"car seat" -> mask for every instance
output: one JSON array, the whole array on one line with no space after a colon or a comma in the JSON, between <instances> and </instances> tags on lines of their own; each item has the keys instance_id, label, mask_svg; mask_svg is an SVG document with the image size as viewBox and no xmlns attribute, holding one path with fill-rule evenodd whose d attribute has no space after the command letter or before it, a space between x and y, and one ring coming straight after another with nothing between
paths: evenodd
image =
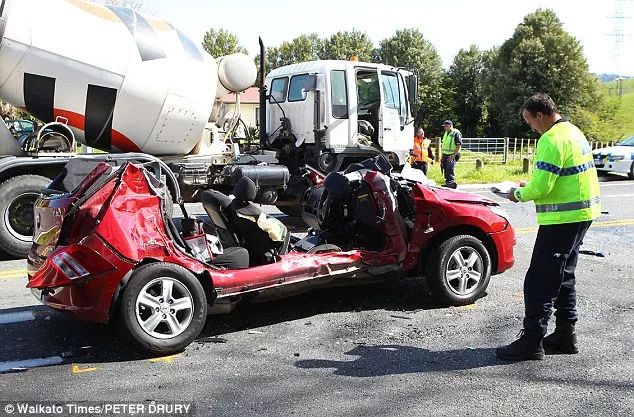
<instances>
[{"instance_id":1,"label":"car seat","mask_svg":"<svg viewBox=\"0 0 634 417\"><path fill-rule=\"evenodd\" d=\"M254 182L247 177L242 177L236 184L233 191L235 197L231 202L228 208L230 226L234 227L241 245L249 251L251 266L260 265L274 262L276 255L282 255L287 253L290 240L290 235L285 228L282 242L275 241L263 230L259 227L257 221L263 211L253 203L257 195L257 188Z\"/></svg>"}]
</instances>

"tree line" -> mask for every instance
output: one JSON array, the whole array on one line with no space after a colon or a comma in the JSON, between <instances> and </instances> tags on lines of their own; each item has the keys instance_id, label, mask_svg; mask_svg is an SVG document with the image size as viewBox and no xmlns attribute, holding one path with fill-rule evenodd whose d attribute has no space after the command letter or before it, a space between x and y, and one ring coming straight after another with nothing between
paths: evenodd
<instances>
[{"instance_id":1,"label":"tree line","mask_svg":"<svg viewBox=\"0 0 634 417\"><path fill-rule=\"evenodd\" d=\"M436 49L417 28L397 30L393 36L380 41L377 48L365 33L357 30L337 32L329 37L322 37L316 33L303 34L278 46L267 47L266 54L267 71L293 63L322 59L349 59L354 55L361 61L383 63L412 70L418 74L419 90L414 112L417 126L423 126L429 135L440 135L442 120L452 119L465 137L535 137L518 112L524 100L535 92L546 92L552 96L562 113L582 129L589 138L595 140L615 140L623 137L625 126L618 111L620 98L607 96L601 88L601 82L591 73L580 42L567 32L558 16L551 9L539 9L525 17L515 29L513 35L498 47L483 51L474 45L460 50L447 70L443 69L441 57ZM211 29L205 34L202 45L214 58L236 52L248 52L240 44L236 35L223 29Z\"/></svg>"}]
</instances>

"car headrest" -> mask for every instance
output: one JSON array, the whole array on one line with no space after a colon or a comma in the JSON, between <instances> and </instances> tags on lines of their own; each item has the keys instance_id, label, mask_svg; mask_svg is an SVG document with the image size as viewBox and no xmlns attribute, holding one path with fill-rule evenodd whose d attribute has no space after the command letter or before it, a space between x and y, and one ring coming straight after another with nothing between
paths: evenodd
<instances>
[{"instance_id":1,"label":"car headrest","mask_svg":"<svg viewBox=\"0 0 634 417\"><path fill-rule=\"evenodd\" d=\"M329 192L339 196L342 196L351 192L349 179L341 172L330 172L326 177L324 181L324 186Z\"/></svg>"},{"instance_id":2,"label":"car headrest","mask_svg":"<svg viewBox=\"0 0 634 417\"><path fill-rule=\"evenodd\" d=\"M257 188L254 182L250 178L242 176L236 183L233 190L233 193L237 201L241 203L247 202L251 202L255 200L257 193Z\"/></svg>"}]
</instances>

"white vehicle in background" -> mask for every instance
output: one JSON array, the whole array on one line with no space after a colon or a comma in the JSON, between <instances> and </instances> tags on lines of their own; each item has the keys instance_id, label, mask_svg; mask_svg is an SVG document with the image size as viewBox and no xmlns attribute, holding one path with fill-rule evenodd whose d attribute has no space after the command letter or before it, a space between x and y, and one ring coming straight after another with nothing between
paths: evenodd
<instances>
[{"instance_id":1,"label":"white vehicle in background","mask_svg":"<svg viewBox=\"0 0 634 417\"><path fill-rule=\"evenodd\" d=\"M629 179L634 179L634 136L632 136L614 146L598 149L593 152L595 166L599 173L615 172L628 174Z\"/></svg>"}]
</instances>

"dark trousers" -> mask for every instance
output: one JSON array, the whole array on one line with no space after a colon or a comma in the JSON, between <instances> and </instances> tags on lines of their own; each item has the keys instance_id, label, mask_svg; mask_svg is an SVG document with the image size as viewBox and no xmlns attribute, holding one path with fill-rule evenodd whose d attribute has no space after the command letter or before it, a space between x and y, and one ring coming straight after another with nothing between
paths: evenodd
<instances>
[{"instance_id":1,"label":"dark trousers","mask_svg":"<svg viewBox=\"0 0 634 417\"><path fill-rule=\"evenodd\" d=\"M443 171L445 179L445 185L451 186L456 189L455 174L454 172L455 168L456 160L449 162L447 158L450 155L443 155L441 159L441 167Z\"/></svg>"},{"instance_id":2,"label":"dark trousers","mask_svg":"<svg viewBox=\"0 0 634 417\"><path fill-rule=\"evenodd\" d=\"M425 175L427 175L428 169L428 164L427 162L419 161L415 161L412 165L413 168L422 170Z\"/></svg>"},{"instance_id":3,"label":"dark trousers","mask_svg":"<svg viewBox=\"0 0 634 417\"><path fill-rule=\"evenodd\" d=\"M554 305L555 311L556 323L569 323L574 324L577 320L575 280L575 273L581 244L592 221L574 223L555 225L540 226L538 231L530 265L525 277L524 286L525 312L524 329L527 334L537 338L543 338L547 331L547 324Z\"/></svg>"}]
</instances>

